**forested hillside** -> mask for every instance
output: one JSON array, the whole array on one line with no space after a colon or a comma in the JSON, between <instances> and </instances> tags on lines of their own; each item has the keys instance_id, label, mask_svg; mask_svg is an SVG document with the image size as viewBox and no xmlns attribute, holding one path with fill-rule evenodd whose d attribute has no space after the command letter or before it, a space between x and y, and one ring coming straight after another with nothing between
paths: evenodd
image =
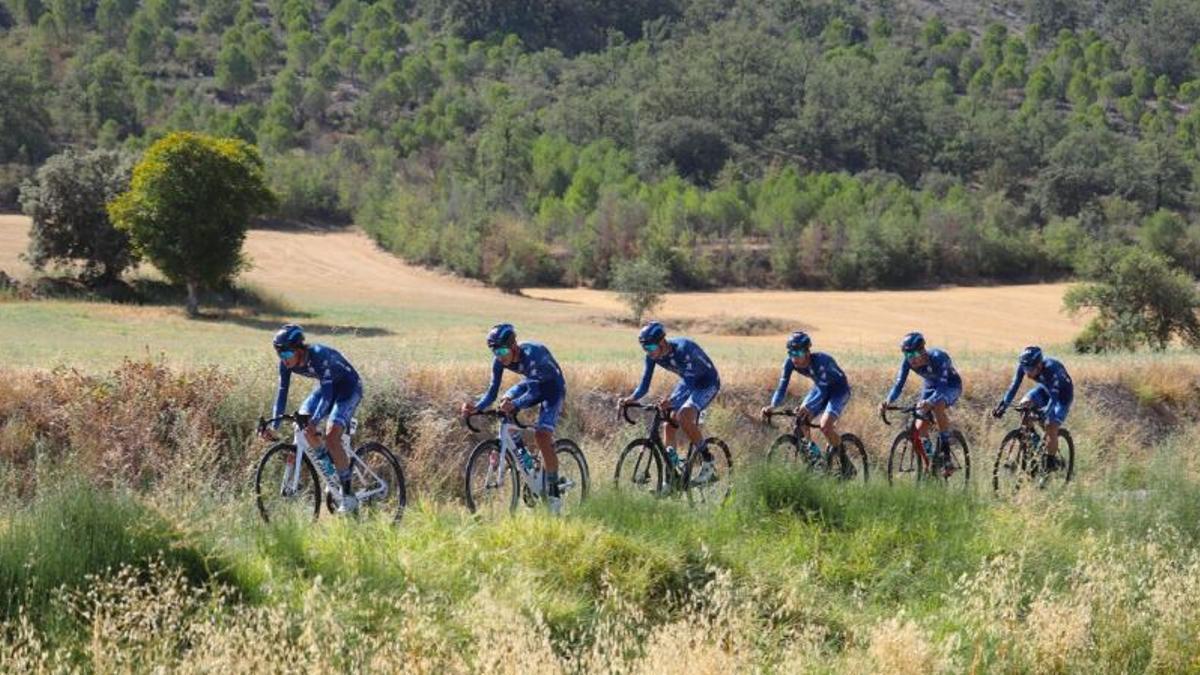
<instances>
[{"instance_id":1,"label":"forested hillside","mask_svg":"<svg viewBox=\"0 0 1200 675\"><path fill-rule=\"evenodd\" d=\"M1102 264L1099 253L1117 244L1152 248L1194 274L1200 271L1200 230L1195 189L1200 160L1200 4L1193 0L1030 0L1026 3L817 0L442 0L0 0L0 201L14 208L20 182L50 155L69 147L141 149L170 130L189 129L240 137L261 147L285 218L355 221L398 255L512 288L534 284L609 284L614 262L646 257L663 265L678 289L734 285L853 288L1061 277Z\"/></svg>"}]
</instances>

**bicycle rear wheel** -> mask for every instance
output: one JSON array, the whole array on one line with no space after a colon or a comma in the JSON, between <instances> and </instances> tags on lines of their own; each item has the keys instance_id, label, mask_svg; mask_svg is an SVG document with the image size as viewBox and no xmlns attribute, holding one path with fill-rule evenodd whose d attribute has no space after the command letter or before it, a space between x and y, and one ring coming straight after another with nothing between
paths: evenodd
<instances>
[{"instance_id":1,"label":"bicycle rear wheel","mask_svg":"<svg viewBox=\"0 0 1200 675\"><path fill-rule=\"evenodd\" d=\"M826 466L829 474L841 480L855 480L859 478L865 483L869 477L869 462L865 448L861 440L853 434L842 434L842 447L843 453L831 448L826 454Z\"/></svg>"},{"instance_id":2,"label":"bicycle rear wheel","mask_svg":"<svg viewBox=\"0 0 1200 675\"><path fill-rule=\"evenodd\" d=\"M476 446L470 455L464 470L464 500L467 507L472 513L491 515L515 511L518 500L518 481L516 468L505 453L501 450L499 442L495 439L482 442Z\"/></svg>"},{"instance_id":3,"label":"bicycle rear wheel","mask_svg":"<svg viewBox=\"0 0 1200 675\"><path fill-rule=\"evenodd\" d=\"M260 515L265 522L284 522L288 520L316 520L320 511L320 485L315 468L305 454L300 464L296 466L297 449L293 444L279 443L268 449L261 459L255 473L256 502Z\"/></svg>"},{"instance_id":4,"label":"bicycle rear wheel","mask_svg":"<svg viewBox=\"0 0 1200 675\"><path fill-rule=\"evenodd\" d=\"M618 459L614 475L614 483L617 490L655 495L659 494L663 484L663 458L657 447L649 440L644 438L632 441L624 449Z\"/></svg>"},{"instance_id":5,"label":"bicycle rear wheel","mask_svg":"<svg viewBox=\"0 0 1200 675\"><path fill-rule=\"evenodd\" d=\"M560 495L562 502L562 512L565 513L577 507L587 498L590 487L590 480L589 469L584 454L575 442L569 439L557 439L555 443L555 449L558 460L558 471Z\"/></svg>"},{"instance_id":6,"label":"bicycle rear wheel","mask_svg":"<svg viewBox=\"0 0 1200 675\"><path fill-rule=\"evenodd\" d=\"M963 434L957 430L952 430L948 446L949 455L952 459L952 464L943 466L937 477L949 485L960 483L964 488L968 488L970 484L971 466L969 447Z\"/></svg>"},{"instance_id":7,"label":"bicycle rear wheel","mask_svg":"<svg viewBox=\"0 0 1200 675\"><path fill-rule=\"evenodd\" d=\"M406 502L406 488L404 475L399 461L387 447L377 442L370 442L357 449L358 461L355 465L351 486L353 493L358 499L360 510L366 513L377 511L388 515L397 521L402 517Z\"/></svg>"},{"instance_id":8,"label":"bicycle rear wheel","mask_svg":"<svg viewBox=\"0 0 1200 675\"><path fill-rule=\"evenodd\" d=\"M729 497L732 485L732 457L727 445L720 438L710 437L704 440L701 447L690 452L684 471L683 483L690 504L721 504ZM711 459L706 460L706 450ZM704 466L711 461L711 467Z\"/></svg>"}]
</instances>

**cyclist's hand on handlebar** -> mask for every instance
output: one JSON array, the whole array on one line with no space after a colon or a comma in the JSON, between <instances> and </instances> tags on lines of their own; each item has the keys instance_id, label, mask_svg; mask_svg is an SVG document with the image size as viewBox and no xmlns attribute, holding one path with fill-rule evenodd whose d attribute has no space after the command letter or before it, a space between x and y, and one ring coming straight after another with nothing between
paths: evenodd
<instances>
[{"instance_id":1,"label":"cyclist's hand on handlebar","mask_svg":"<svg viewBox=\"0 0 1200 675\"><path fill-rule=\"evenodd\" d=\"M617 401L618 409L623 409L635 401L629 397L619 397Z\"/></svg>"},{"instance_id":2,"label":"cyclist's hand on handlebar","mask_svg":"<svg viewBox=\"0 0 1200 675\"><path fill-rule=\"evenodd\" d=\"M763 406L760 411L760 416L761 420L765 422L769 420L769 413L773 410L772 406Z\"/></svg>"},{"instance_id":3,"label":"cyclist's hand on handlebar","mask_svg":"<svg viewBox=\"0 0 1200 675\"><path fill-rule=\"evenodd\" d=\"M656 405L664 415L668 415L672 409L671 403L668 398L664 398Z\"/></svg>"},{"instance_id":4,"label":"cyclist's hand on handlebar","mask_svg":"<svg viewBox=\"0 0 1200 675\"><path fill-rule=\"evenodd\" d=\"M1007 408L1007 404L1002 401L995 406L992 412L992 416L997 419L1000 419L1005 413Z\"/></svg>"},{"instance_id":5,"label":"cyclist's hand on handlebar","mask_svg":"<svg viewBox=\"0 0 1200 675\"><path fill-rule=\"evenodd\" d=\"M511 399L507 398L503 398L500 403L499 408L500 411L505 414L511 414L515 411L516 407L513 403Z\"/></svg>"},{"instance_id":6,"label":"cyclist's hand on handlebar","mask_svg":"<svg viewBox=\"0 0 1200 675\"><path fill-rule=\"evenodd\" d=\"M259 431L258 435L260 439L270 442L278 441L278 438L274 431L268 426L263 426Z\"/></svg>"},{"instance_id":7,"label":"cyclist's hand on handlebar","mask_svg":"<svg viewBox=\"0 0 1200 675\"><path fill-rule=\"evenodd\" d=\"M885 400L880 403L878 410L881 415L885 414L888 410L889 402Z\"/></svg>"},{"instance_id":8,"label":"cyclist's hand on handlebar","mask_svg":"<svg viewBox=\"0 0 1200 675\"><path fill-rule=\"evenodd\" d=\"M476 405L472 402L463 402L460 407L460 415L464 418L468 417L476 412Z\"/></svg>"}]
</instances>

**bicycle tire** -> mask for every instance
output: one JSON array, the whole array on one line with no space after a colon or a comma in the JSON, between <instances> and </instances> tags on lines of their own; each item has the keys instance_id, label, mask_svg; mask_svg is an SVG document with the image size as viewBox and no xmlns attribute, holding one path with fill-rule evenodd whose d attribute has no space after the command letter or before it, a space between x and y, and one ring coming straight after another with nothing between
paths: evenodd
<instances>
[{"instance_id":1,"label":"bicycle tire","mask_svg":"<svg viewBox=\"0 0 1200 675\"><path fill-rule=\"evenodd\" d=\"M771 463L776 463L780 465L802 465L806 467L811 466L806 453L801 454L799 439L793 434L781 434L772 444L766 453L766 462Z\"/></svg>"},{"instance_id":2,"label":"bicycle tire","mask_svg":"<svg viewBox=\"0 0 1200 675\"><path fill-rule=\"evenodd\" d=\"M825 458L826 472L840 479L852 479L860 475L865 483L869 480L869 459L863 443L855 434L845 433L842 437L842 449L850 463L849 472L842 464L842 460L837 450L831 447L827 452Z\"/></svg>"},{"instance_id":3,"label":"bicycle tire","mask_svg":"<svg viewBox=\"0 0 1200 675\"><path fill-rule=\"evenodd\" d=\"M633 492L643 492L656 495L660 494L664 486L664 458L658 446L647 438L631 441L622 451L618 459L614 473L614 484L617 490Z\"/></svg>"},{"instance_id":4,"label":"bicycle tire","mask_svg":"<svg viewBox=\"0 0 1200 675\"><path fill-rule=\"evenodd\" d=\"M587 499L590 489L590 472L585 455L578 445L570 439L556 439L555 444L555 451L559 461L559 469L558 473L560 481L565 480L570 480L575 484L564 494L559 494L562 501L562 512L566 512L572 507L580 505Z\"/></svg>"},{"instance_id":5,"label":"bicycle tire","mask_svg":"<svg viewBox=\"0 0 1200 675\"><path fill-rule=\"evenodd\" d=\"M276 465L282 470L286 465L286 453L298 453L296 446L288 443L277 443L266 451L258 463L255 474L255 482L256 504L260 515L265 523L270 523L272 510L279 516L276 520L281 520L284 513L283 508L272 508L268 506L268 494L264 491L282 482L282 474L276 475ZM308 498L305 493L310 493L312 502L311 520L316 520L319 516L321 503L318 477L316 469L307 455L304 454L299 482L300 486L295 495L289 496L279 495L284 500L294 500L301 510L295 514L300 515L307 507L303 507L303 500Z\"/></svg>"},{"instance_id":6,"label":"bicycle tire","mask_svg":"<svg viewBox=\"0 0 1200 675\"><path fill-rule=\"evenodd\" d=\"M701 449L696 449L690 452L685 465L683 480L683 484L689 503L694 505L698 503L719 505L725 503L731 495L733 470L732 457L728 447L723 440L716 437L708 437L702 442ZM716 480L702 484L693 484L692 476L697 476L705 460L703 449L713 456Z\"/></svg>"},{"instance_id":7,"label":"bicycle tire","mask_svg":"<svg viewBox=\"0 0 1200 675\"><path fill-rule=\"evenodd\" d=\"M368 512L378 505L385 507L380 510L385 513L394 509L393 520L397 522L402 518L407 502L405 478L402 467L398 459L390 449L378 442L367 442L355 451L359 461L370 468L385 483L384 487L385 491L381 498L369 497L359 499L360 510L365 508ZM366 493L378 487L364 485L360 488L355 482L363 482L365 476L356 466L352 483L352 489L355 495ZM379 467L372 465L371 458L379 458ZM392 472L388 478L380 474L380 470Z\"/></svg>"},{"instance_id":8,"label":"bicycle tire","mask_svg":"<svg viewBox=\"0 0 1200 675\"><path fill-rule=\"evenodd\" d=\"M1005 434L998 448L993 466L992 486L995 494L1014 492L1019 489L1029 471L1029 463L1033 460L1024 436L1023 429L1017 427ZM1002 484L1007 485L1012 484L1011 490L1002 490Z\"/></svg>"},{"instance_id":9,"label":"bicycle tire","mask_svg":"<svg viewBox=\"0 0 1200 675\"><path fill-rule=\"evenodd\" d=\"M888 485L893 485L900 480L900 474L912 474L914 483L919 483L924 479L925 469L923 464L912 445L909 432L903 431L897 434L890 447L887 468Z\"/></svg>"},{"instance_id":10,"label":"bicycle tire","mask_svg":"<svg viewBox=\"0 0 1200 675\"><path fill-rule=\"evenodd\" d=\"M508 512L513 512L517 508L519 483L516 468L506 454L502 452L499 441L491 438L476 445L464 466L464 502L470 512L495 511L497 505L502 505L507 490ZM496 478L494 483L489 481L489 476L494 470ZM483 478L475 478L476 472L483 470ZM498 464L492 464L492 452L496 453L495 460Z\"/></svg>"}]
</instances>

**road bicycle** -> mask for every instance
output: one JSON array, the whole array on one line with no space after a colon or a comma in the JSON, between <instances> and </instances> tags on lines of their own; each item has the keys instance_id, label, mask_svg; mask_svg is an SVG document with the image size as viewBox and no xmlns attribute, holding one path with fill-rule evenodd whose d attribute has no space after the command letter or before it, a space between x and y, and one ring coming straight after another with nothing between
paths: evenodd
<instances>
[{"instance_id":1,"label":"road bicycle","mask_svg":"<svg viewBox=\"0 0 1200 675\"><path fill-rule=\"evenodd\" d=\"M257 507L263 520L268 523L293 518L318 519L323 495L327 509L333 513L341 501L342 491L331 458L326 455L318 459L316 452L309 446L304 431L310 419L308 415L297 413L283 415L270 419L259 419L257 428L260 434L276 422L285 421L292 423L295 430L292 442L278 441L264 453L258 464L254 480ZM371 441L354 449L352 440L357 430L357 420L353 420L343 435L343 446L353 467L351 489L358 502L360 513L381 512L398 521L406 505L406 485L400 462L385 445Z\"/></svg>"},{"instance_id":2,"label":"road bicycle","mask_svg":"<svg viewBox=\"0 0 1200 675\"><path fill-rule=\"evenodd\" d=\"M689 447L687 454L676 465L669 461L661 433L663 422L678 427L673 415L663 412L659 406L636 403L627 403L621 407L620 414L628 424L635 425L637 421L628 416L631 410L649 411L646 436L630 442L619 455L614 476L616 487L620 490L642 491L661 496L683 492L692 504L720 504L728 498L732 485L732 462L730 450L724 441L715 437L704 438L700 448ZM711 475L705 476L701 469L707 458L711 458L713 469Z\"/></svg>"},{"instance_id":3,"label":"road bicycle","mask_svg":"<svg viewBox=\"0 0 1200 675\"><path fill-rule=\"evenodd\" d=\"M529 428L513 414L506 414L496 410L477 411L463 419L470 431L477 433L482 431L471 422L475 417L499 420L497 437L478 443L471 452L464 467L464 502L472 513L492 514L504 511L514 512L521 502L532 509L541 503L545 492L541 454L535 446L526 448L521 432ZM571 510L588 498L590 475L585 455L573 440L560 438L554 441L554 448L559 461L558 484L562 514Z\"/></svg>"},{"instance_id":4,"label":"road bicycle","mask_svg":"<svg viewBox=\"0 0 1200 675\"><path fill-rule=\"evenodd\" d=\"M929 438L918 433L916 425L920 419L933 424L932 412L923 411L917 406L888 406L881 408L881 420L890 427L887 411L896 411L908 416L906 427L895 437L889 452L887 471L889 486L908 477L918 483L932 479L948 485L960 479L964 487L969 485L971 468L969 448L965 438L957 429L952 431L946 448L939 452Z\"/></svg>"},{"instance_id":5,"label":"road bicycle","mask_svg":"<svg viewBox=\"0 0 1200 675\"><path fill-rule=\"evenodd\" d=\"M864 445L859 437L851 433L841 433L842 448L827 447L824 452L813 453L808 441L801 445L807 429L819 429L820 425L812 421L809 415L800 415L800 408L793 409L769 410L766 414L768 426L773 417L794 417L793 432L780 435L773 443L766 454L767 461L803 466L810 470L829 474L844 480L852 480L860 476L865 483L869 477L869 461Z\"/></svg>"},{"instance_id":6,"label":"road bicycle","mask_svg":"<svg viewBox=\"0 0 1200 675\"><path fill-rule=\"evenodd\" d=\"M1053 482L1069 483L1074 473L1075 451L1072 436L1066 428L1059 428L1058 454L1061 465L1056 471L1047 472L1045 468L1047 455L1044 434L1044 410L1032 404L1019 404L1013 408L1021 413L1020 424L1006 434L1000 444L993 470L993 489L998 494L1013 493L1028 483L1042 488ZM1039 426L1043 433L1038 433Z\"/></svg>"}]
</instances>

